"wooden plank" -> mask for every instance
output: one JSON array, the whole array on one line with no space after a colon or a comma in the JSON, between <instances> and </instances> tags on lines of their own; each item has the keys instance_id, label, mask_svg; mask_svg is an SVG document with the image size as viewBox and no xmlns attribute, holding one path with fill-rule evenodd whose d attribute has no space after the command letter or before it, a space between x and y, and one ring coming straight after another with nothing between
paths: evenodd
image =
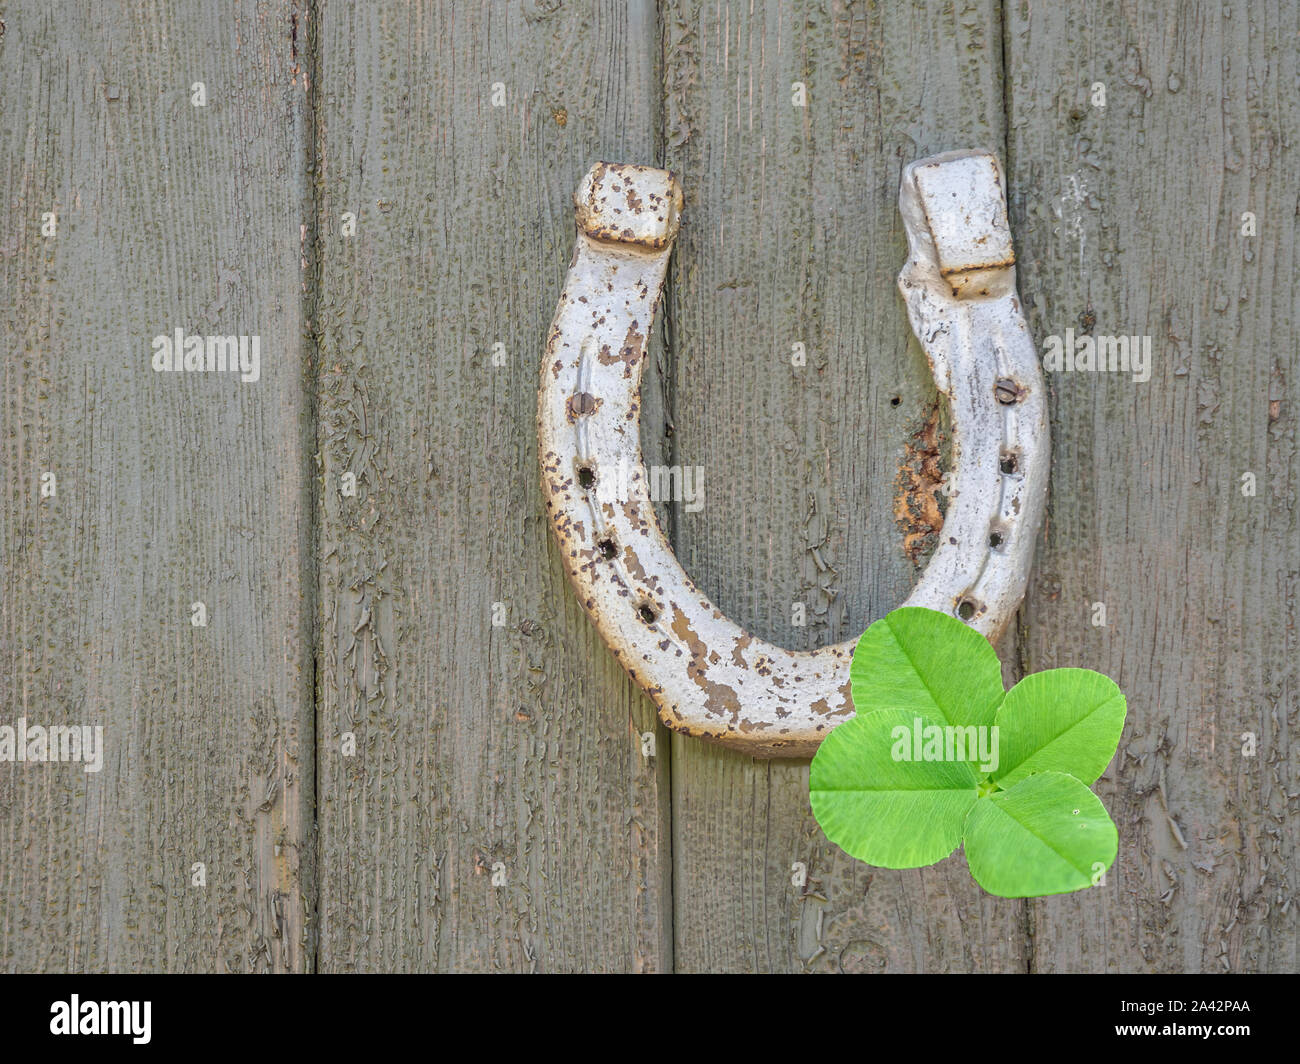
<instances>
[{"instance_id":1,"label":"wooden plank","mask_svg":"<svg viewBox=\"0 0 1300 1064\"><path fill-rule=\"evenodd\" d=\"M26 2L5 5L0 51L0 178L4 219L0 266L4 367L0 402L2 591L0 600L0 725L103 727L103 762L96 773L68 763L0 762L0 966L7 970L303 970L310 967L312 736L310 509L308 504L309 406L303 375L299 227L304 164L303 85L294 72L292 2L79 5L73 8ZM185 333L260 337L259 380L223 373L154 372L152 337ZM191 625L193 602L206 605L207 627ZM42 236L42 214L56 212L57 233ZM203 81L207 106L191 104L192 84ZM54 473L57 495L41 496L44 473ZM201 862L207 885L193 884Z\"/></svg>"},{"instance_id":2,"label":"wooden plank","mask_svg":"<svg viewBox=\"0 0 1300 1064\"><path fill-rule=\"evenodd\" d=\"M653 160L657 109L653 5L600 2L412 7L404 2L325 6L319 41L322 283L317 325L323 350L320 380L321 532L320 832L322 970L662 970L671 967L667 757L642 758L640 733L655 731L655 715L599 640L565 583L540 499L535 417L540 356L574 241L572 193L596 159ZM663 439L662 415L647 418L651 445ZM341 494L343 474L356 476L356 497ZM357 217L355 235L341 232L344 211ZM341 751L347 733L356 737L355 757Z\"/></svg>"},{"instance_id":3,"label":"wooden plank","mask_svg":"<svg viewBox=\"0 0 1300 1064\"><path fill-rule=\"evenodd\" d=\"M934 9L917 6L708 4L676 0L663 6L667 158L686 184L687 204L670 296L676 462L705 470L706 504L700 513L679 515L676 548L687 571L726 613L761 637L801 649L851 638L905 598L917 572L903 549L905 532L923 547L917 522L896 523L899 478L923 465L935 391L919 348L910 337L895 282L906 248L896 204L901 166L942 149L1001 144L1000 34L995 5ZM688 740L673 742L676 953L683 970L1024 970L1023 904L982 897L959 855L930 870L898 873L866 868L826 842L808 808L806 763L759 763ZM791 365L795 343L806 345L807 366ZM795 106L793 82L805 83L806 107ZM806 626L795 624L794 604L806 606ZM807 885L795 886L796 864L806 867Z\"/></svg>"},{"instance_id":4,"label":"wooden plank","mask_svg":"<svg viewBox=\"0 0 1300 1064\"><path fill-rule=\"evenodd\" d=\"M1297 215L1297 9L1262 3L1165 5L1146 1L1075 8L1013 5L1007 9L1013 220L1023 250L1021 283L1035 335L1151 336L1151 379L1106 371L1050 374L1055 455L1049 533L1026 608L1028 668L1083 665L1112 674L1128 695L1129 719L1117 758L1098 789L1120 828L1120 859L1101 891L1033 903L1034 968L1045 971L1293 971L1297 968L1295 760L1298 662L1295 620L1300 551L1296 512ZM1242 236L1244 213L1257 216L1258 236ZM1258 754L1243 757L1244 733L1257 736ZM1092 102L1094 81L1105 84L1105 107ZM1094 628L1094 603L1104 603L1107 624ZM1242 476L1256 477L1257 495L1244 497Z\"/></svg>"}]
</instances>

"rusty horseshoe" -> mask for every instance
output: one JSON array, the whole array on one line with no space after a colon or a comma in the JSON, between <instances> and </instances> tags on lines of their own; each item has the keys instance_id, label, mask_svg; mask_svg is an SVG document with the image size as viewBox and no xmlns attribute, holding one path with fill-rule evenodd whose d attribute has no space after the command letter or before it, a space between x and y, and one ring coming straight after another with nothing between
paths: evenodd
<instances>
[{"instance_id":1,"label":"rusty horseshoe","mask_svg":"<svg viewBox=\"0 0 1300 1064\"><path fill-rule=\"evenodd\" d=\"M848 672L856 640L807 652L791 652L752 636L719 611L682 570L655 517L639 442L639 395L646 350L682 208L681 184L669 170L597 163L575 193L577 236L573 257L546 344L538 403L538 433L543 495L566 572L577 597L618 660L652 699L667 727L762 757L809 757L833 726L853 715ZM1050 447L1045 391L1037 355L1019 303L1001 167L991 153L958 150L911 163L902 172L900 204L910 252L898 281L912 329L927 355L936 386L950 406L953 454L946 516L939 545L905 604L951 612L996 641L1022 600L1046 499Z\"/></svg>"}]
</instances>

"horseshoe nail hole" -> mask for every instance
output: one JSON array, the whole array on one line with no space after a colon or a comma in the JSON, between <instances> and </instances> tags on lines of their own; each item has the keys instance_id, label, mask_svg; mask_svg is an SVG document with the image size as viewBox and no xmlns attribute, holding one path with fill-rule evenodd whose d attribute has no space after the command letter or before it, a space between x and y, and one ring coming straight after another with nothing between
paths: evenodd
<instances>
[{"instance_id":1,"label":"horseshoe nail hole","mask_svg":"<svg viewBox=\"0 0 1300 1064\"><path fill-rule=\"evenodd\" d=\"M652 604L644 601L638 608L638 614L644 623L648 625L653 624L658 620L658 613Z\"/></svg>"},{"instance_id":2,"label":"horseshoe nail hole","mask_svg":"<svg viewBox=\"0 0 1300 1064\"><path fill-rule=\"evenodd\" d=\"M571 422L581 417L587 417L594 413L599 404L596 397L586 392L579 392L570 396L566 402L566 410L568 417Z\"/></svg>"},{"instance_id":3,"label":"horseshoe nail hole","mask_svg":"<svg viewBox=\"0 0 1300 1064\"><path fill-rule=\"evenodd\" d=\"M977 611L977 607L974 601L968 598L964 598L958 601L955 612L958 617L964 621L970 621L975 615Z\"/></svg>"},{"instance_id":4,"label":"horseshoe nail hole","mask_svg":"<svg viewBox=\"0 0 1300 1064\"><path fill-rule=\"evenodd\" d=\"M999 378L995 385L995 395L997 402L1003 405L1012 405L1020 401L1027 391L1015 381L1009 378Z\"/></svg>"},{"instance_id":5,"label":"horseshoe nail hole","mask_svg":"<svg viewBox=\"0 0 1300 1064\"><path fill-rule=\"evenodd\" d=\"M1000 529L994 529L990 531L989 540L989 545L992 550L1000 550L1003 546L1006 540L1006 535L1004 531Z\"/></svg>"},{"instance_id":6,"label":"horseshoe nail hole","mask_svg":"<svg viewBox=\"0 0 1300 1064\"><path fill-rule=\"evenodd\" d=\"M898 407L901 402L901 396L896 395L891 398L890 403L891 407Z\"/></svg>"},{"instance_id":7,"label":"horseshoe nail hole","mask_svg":"<svg viewBox=\"0 0 1300 1064\"><path fill-rule=\"evenodd\" d=\"M1001 455L999 463L1001 473L1005 475L1014 475L1018 470L1018 455L1012 452L1006 452Z\"/></svg>"},{"instance_id":8,"label":"horseshoe nail hole","mask_svg":"<svg viewBox=\"0 0 1300 1064\"><path fill-rule=\"evenodd\" d=\"M617 554L617 547L611 538L604 538L597 542L597 547L602 557L608 560L613 560Z\"/></svg>"},{"instance_id":9,"label":"horseshoe nail hole","mask_svg":"<svg viewBox=\"0 0 1300 1064\"><path fill-rule=\"evenodd\" d=\"M589 489L593 487L596 481L596 476L594 468L589 465L582 465L577 468L577 474L579 485L584 489Z\"/></svg>"}]
</instances>

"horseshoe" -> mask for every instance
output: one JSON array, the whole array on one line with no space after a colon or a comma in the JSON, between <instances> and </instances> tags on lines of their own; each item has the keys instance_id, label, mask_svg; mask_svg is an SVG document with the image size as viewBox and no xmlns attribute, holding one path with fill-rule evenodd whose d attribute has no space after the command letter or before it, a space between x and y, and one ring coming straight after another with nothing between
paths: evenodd
<instances>
[{"instance_id":1,"label":"horseshoe","mask_svg":"<svg viewBox=\"0 0 1300 1064\"><path fill-rule=\"evenodd\" d=\"M756 638L727 618L683 572L655 517L639 442L639 393L648 342L682 208L682 186L669 170L597 162L575 193L577 232L574 254L547 339L538 402L539 458L547 512L575 595L618 660L655 703L664 725L760 757L809 757L831 728L853 715L848 671L857 639L807 652L789 651ZM990 153L959 150L912 163L903 169L899 202L910 251L898 281L911 325L951 411L953 466L941 541L905 604L950 612L995 641L1022 601L1044 508L1049 470L1049 435L1043 378L1016 291L1015 266L1000 165Z\"/></svg>"}]
</instances>

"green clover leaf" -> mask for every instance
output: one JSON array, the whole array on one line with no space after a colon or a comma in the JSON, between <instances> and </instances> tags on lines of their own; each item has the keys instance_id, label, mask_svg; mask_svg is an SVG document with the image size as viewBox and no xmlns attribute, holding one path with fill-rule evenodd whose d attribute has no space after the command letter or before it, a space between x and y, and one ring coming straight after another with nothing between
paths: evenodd
<instances>
[{"instance_id":1,"label":"green clover leaf","mask_svg":"<svg viewBox=\"0 0 1300 1064\"><path fill-rule=\"evenodd\" d=\"M892 755L898 741L896 729L912 733L916 715L910 710L883 710L861 713L833 730L822 743L810 769L810 800L815 816L828 837L853 857L877 866L897 869L921 867L948 857L961 842L963 825L977 795L977 776L966 762L896 760Z\"/></svg>"},{"instance_id":2,"label":"green clover leaf","mask_svg":"<svg viewBox=\"0 0 1300 1064\"><path fill-rule=\"evenodd\" d=\"M1012 788L980 799L972 806L965 822L964 841L967 860L971 875L987 893L1009 898L1032 897L1065 893L1089 887L1114 860L1118 846L1117 830L1099 799L1079 779L1061 772L1045 771L1025 777Z\"/></svg>"},{"instance_id":3,"label":"green clover leaf","mask_svg":"<svg viewBox=\"0 0 1300 1064\"><path fill-rule=\"evenodd\" d=\"M915 607L896 610L870 627L856 646L850 676L856 716L833 731L820 746L810 768L810 805L827 838L856 858L887 869L915 868L944 859L963 842L971 874L987 893L1013 898L1065 893L1094 885L1118 853L1118 832L1099 799L1089 790L1114 756L1127 714L1124 696L1112 679L1087 669L1063 668L1032 674L1004 693L997 656L985 638L948 614Z\"/></svg>"},{"instance_id":4,"label":"green clover leaf","mask_svg":"<svg viewBox=\"0 0 1300 1064\"><path fill-rule=\"evenodd\" d=\"M1126 714L1126 699L1112 679L1092 670L1073 668L1059 668L1032 674L1019 681L1006 695L996 716L1000 739L1000 762L992 777L1005 790L1036 772L1053 771L1068 773L1087 785L1099 779L1116 751Z\"/></svg>"},{"instance_id":5,"label":"green clover leaf","mask_svg":"<svg viewBox=\"0 0 1300 1064\"><path fill-rule=\"evenodd\" d=\"M945 725L991 725L1004 696L1000 663L993 648L984 637L955 618L926 608L907 607L895 610L869 627L856 645L850 672L853 703L860 712L880 708L906 709Z\"/></svg>"}]
</instances>

